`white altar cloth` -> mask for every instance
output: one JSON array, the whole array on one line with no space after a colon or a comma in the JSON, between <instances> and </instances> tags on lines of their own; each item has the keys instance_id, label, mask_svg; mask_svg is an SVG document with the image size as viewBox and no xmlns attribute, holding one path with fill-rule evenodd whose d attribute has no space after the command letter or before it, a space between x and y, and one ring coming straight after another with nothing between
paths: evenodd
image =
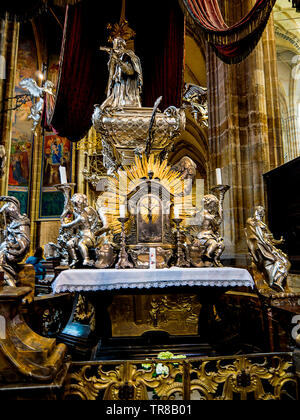
<instances>
[{"instance_id":1,"label":"white altar cloth","mask_svg":"<svg viewBox=\"0 0 300 420\"><path fill-rule=\"evenodd\" d=\"M235 287L242 286L254 288L254 282L251 275L247 270L238 268L172 268L170 269L145 270L133 269L120 270L114 269L98 269L68 270L61 272L55 281L52 286L53 293L74 292L108 291L126 289L144 289L186 286L217 287Z\"/></svg>"}]
</instances>

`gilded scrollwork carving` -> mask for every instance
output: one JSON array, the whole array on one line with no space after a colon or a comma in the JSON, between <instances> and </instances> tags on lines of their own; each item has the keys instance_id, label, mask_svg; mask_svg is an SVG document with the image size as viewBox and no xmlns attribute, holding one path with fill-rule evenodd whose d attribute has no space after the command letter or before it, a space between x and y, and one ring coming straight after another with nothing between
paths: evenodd
<instances>
[{"instance_id":1,"label":"gilded scrollwork carving","mask_svg":"<svg viewBox=\"0 0 300 420\"><path fill-rule=\"evenodd\" d=\"M237 356L218 358L158 360L116 363L110 362L96 364L79 364L70 372L65 394L66 399L76 396L84 400L94 400L103 398L105 400L120 400L124 399L141 400L147 400L153 397L153 390L157 399L164 400L184 399L213 400L231 400L236 399L245 400L249 399L262 400L281 400L287 388L297 396L297 377L293 370L292 354L266 355ZM103 397L100 392L104 392Z\"/></svg>"},{"instance_id":2,"label":"gilded scrollwork carving","mask_svg":"<svg viewBox=\"0 0 300 420\"><path fill-rule=\"evenodd\" d=\"M92 303L90 302L89 302L88 298L83 295L79 294L75 311L74 317L74 321L79 323L88 324L90 327L91 331L95 331L96 325L96 314L95 309Z\"/></svg>"},{"instance_id":3,"label":"gilded scrollwork carving","mask_svg":"<svg viewBox=\"0 0 300 420\"><path fill-rule=\"evenodd\" d=\"M195 392L197 390L202 397L200 399L217 400L233 400L238 394L241 400L246 400L252 393L255 400L280 400L286 383L291 382L293 386L297 387L295 375L292 372L292 361L288 358L277 356L268 356L257 357L257 362L249 356L237 357L235 360L225 359L203 362L199 369L192 369L192 373L196 374L199 378L191 380L191 390ZM218 385L222 385L221 390Z\"/></svg>"}]
</instances>

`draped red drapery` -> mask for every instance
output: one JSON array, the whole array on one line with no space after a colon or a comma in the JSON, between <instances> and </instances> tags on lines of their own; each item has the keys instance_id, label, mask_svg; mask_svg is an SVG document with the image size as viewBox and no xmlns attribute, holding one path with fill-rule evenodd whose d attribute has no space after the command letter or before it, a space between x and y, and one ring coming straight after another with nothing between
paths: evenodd
<instances>
[{"instance_id":1,"label":"draped red drapery","mask_svg":"<svg viewBox=\"0 0 300 420\"><path fill-rule=\"evenodd\" d=\"M188 17L191 18L195 28L201 29L207 36L208 41L212 44L220 58L224 61L230 63L235 63L240 61L246 57L254 48L259 40L264 30L276 0L257 0L254 6L244 18L230 27L226 24L221 12L219 5L218 0L179 0L184 9L188 12Z\"/></svg>"},{"instance_id":2,"label":"draped red drapery","mask_svg":"<svg viewBox=\"0 0 300 420\"><path fill-rule=\"evenodd\" d=\"M162 111L172 105L181 107L184 66L184 16L177 1L171 0L153 0L150 2L143 2L142 9L140 0L131 0L127 2L127 8L126 15L131 27L136 31L135 46L135 51L141 60L144 78L144 84L142 96L143 106L152 107L159 96L163 97L160 107Z\"/></svg>"},{"instance_id":3,"label":"draped red drapery","mask_svg":"<svg viewBox=\"0 0 300 420\"><path fill-rule=\"evenodd\" d=\"M102 14L99 6L93 6L94 2L87 1L67 8L60 62L60 72L54 109L48 122L59 135L73 141L77 141L84 137L90 128L94 105L104 99L107 77L107 67L99 50L100 45L106 44L106 29L107 19L117 19L118 13L106 10Z\"/></svg>"},{"instance_id":4,"label":"draped red drapery","mask_svg":"<svg viewBox=\"0 0 300 420\"><path fill-rule=\"evenodd\" d=\"M74 6L68 6L61 54L60 75L54 109L50 118L42 120L45 128L50 124L59 135L68 138L72 141L78 141L83 138L91 126L91 120L95 104L104 102L108 73L107 65L108 55L99 51L99 47L107 45L108 34L106 27L108 23L114 23L119 21L121 6L121 0L115 1L113 5L108 3L96 2L86 0ZM133 0L128 3L126 14L130 27L136 31L135 51L141 60L144 78L143 95L143 106L153 106L158 96L164 96L161 105L162 110L171 105L179 107L181 103L184 65L184 16L177 2L173 0L153 0L150 5L145 5L141 8L140 0Z\"/></svg>"}]
</instances>

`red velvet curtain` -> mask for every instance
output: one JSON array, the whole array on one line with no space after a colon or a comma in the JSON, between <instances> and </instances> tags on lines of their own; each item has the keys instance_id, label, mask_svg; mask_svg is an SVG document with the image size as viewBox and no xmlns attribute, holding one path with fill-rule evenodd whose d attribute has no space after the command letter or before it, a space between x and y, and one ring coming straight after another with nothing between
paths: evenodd
<instances>
[{"instance_id":1,"label":"red velvet curtain","mask_svg":"<svg viewBox=\"0 0 300 420\"><path fill-rule=\"evenodd\" d=\"M150 2L143 2L142 9L140 0L131 0L127 2L127 17L131 27L136 31L135 48L136 54L140 57L142 65L144 77L143 97L143 106L152 107L159 96L163 97L160 107L162 111L172 105L180 107L182 99L184 64L184 16L177 1L171 0L153 0Z\"/></svg>"},{"instance_id":2,"label":"red velvet curtain","mask_svg":"<svg viewBox=\"0 0 300 420\"><path fill-rule=\"evenodd\" d=\"M208 39L215 49L220 58L229 63L239 62L251 52L259 40L264 30L269 18L271 12L276 0L257 0L255 4L248 14L237 23L229 27L225 22L219 7L218 0L178 0L188 12L189 18L190 16L195 24L206 34Z\"/></svg>"},{"instance_id":3,"label":"red velvet curtain","mask_svg":"<svg viewBox=\"0 0 300 420\"><path fill-rule=\"evenodd\" d=\"M121 0L114 0L113 4L87 0L74 6L69 6L66 20L61 58L60 77L57 92L56 102L50 123L55 131L60 135L68 138L72 141L79 141L87 132L91 126L91 119L95 105L104 102L108 75L107 63L108 55L99 51L100 45L107 45L108 34L106 27L108 23L114 23L119 21L121 8ZM153 106L155 101L159 96L163 96L162 110L171 105L180 106L182 96L184 44L184 16L177 2L173 0L154 0L149 4L141 4L140 0L132 0L127 3L126 17L129 22L130 27L136 31L135 51L141 60L144 78L143 95L143 106Z\"/></svg>"},{"instance_id":4,"label":"red velvet curtain","mask_svg":"<svg viewBox=\"0 0 300 420\"><path fill-rule=\"evenodd\" d=\"M94 105L104 100L107 78L107 66L105 61L106 57L99 51L99 47L106 44L107 35L106 30L107 23L118 18L118 12L113 10L106 10L105 6L101 7L94 2L86 1L73 6L69 6L67 10L60 62L60 74L54 110L49 123L60 136L66 137L72 141L77 141L84 137L90 128Z\"/></svg>"}]
</instances>

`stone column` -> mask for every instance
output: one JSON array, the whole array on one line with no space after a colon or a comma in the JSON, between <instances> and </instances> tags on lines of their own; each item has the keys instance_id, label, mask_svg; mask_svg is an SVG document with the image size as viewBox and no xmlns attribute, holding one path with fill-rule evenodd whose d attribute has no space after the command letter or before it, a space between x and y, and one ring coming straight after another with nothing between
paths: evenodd
<instances>
[{"instance_id":1,"label":"stone column","mask_svg":"<svg viewBox=\"0 0 300 420\"><path fill-rule=\"evenodd\" d=\"M215 169L219 167L223 173L223 183L230 185L231 189L225 199L224 224L224 234L226 249L224 256L230 259L231 264L246 265L247 246L245 241L244 228L246 220L253 212L254 207L260 204L264 205L265 196L263 178L263 174L283 163L283 152L281 134L281 118L279 104L278 82L273 19L271 18L262 38L253 52L242 63L229 65L218 59L211 46L207 45L207 68L210 118L209 131L210 163L210 184L215 185ZM230 6L225 8L229 23L237 22L250 8L252 1L245 1L245 8L241 11L241 2L234 0L229 0Z\"/></svg>"},{"instance_id":2,"label":"stone column","mask_svg":"<svg viewBox=\"0 0 300 420\"><path fill-rule=\"evenodd\" d=\"M7 195L8 187L9 168L11 145L12 119L13 112L11 111L2 113L4 110L12 107L14 101L7 101L3 102L3 100L14 96L15 88L15 80L18 48L19 32L19 23L15 22L9 22L6 20L0 20L0 56L3 57L2 60L5 64L5 71L3 75L6 78L0 79L0 143L4 145L5 147L7 158L7 169L5 174L0 181L0 195Z\"/></svg>"}]
</instances>

